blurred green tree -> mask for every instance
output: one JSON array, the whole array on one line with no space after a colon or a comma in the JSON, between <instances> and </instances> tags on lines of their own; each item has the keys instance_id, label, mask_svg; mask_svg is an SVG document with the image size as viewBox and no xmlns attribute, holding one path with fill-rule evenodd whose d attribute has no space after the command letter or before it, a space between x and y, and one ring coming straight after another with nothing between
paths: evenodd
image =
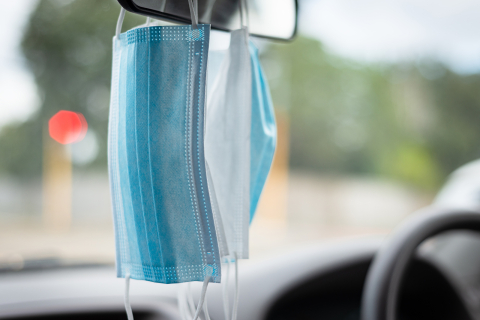
<instances>
[{"instance_id":1,"label":"blurred green tree","mask_svg":"<svg viewBox=\"0 0 480 320\"><path fill-rule=\"evenodd\" d=\"M94 131L98 139L100 153L90 167L106 167L106 149L111 66L111 45L120 8L117 2L113 0L96 1L92 0L40 0L31 16L22 41L22 49L30 69L33 73L42 100L39 110L24 123L11 124L3 128L0 132L0 172L22 177L33 177L41 174L42 164L42 141L45 137L45 132L48 121L55 113L62 109L80 112L86 117L90 130ZM143 17L127 14L124 24L124 30L145 22Z\"/></svg>"},{"instance_id":2,"label":"blurred green tree","mask_svg":"<svg viewBox=\"0 0 480 320\"><path fill-rule=\"evenodd\" d=\"M301 36L289 44L269 43L263 50L262 59L271 87L276 108L286 110L291 118L291 167L330 173L376 175L401 180L423 188L432 189L437 187L449 173L459 166L480 156L480 132L478 124L480 117L480 75L457 75L440 64L427 60L417 63L406 63L395 65L363 65L328 53L317 40ZM0 131L0 173L26 177L39 176L42 168L42 142L48 119L62 108L83 113L99 141L100 154L88 168L105 168L111 60L111 43L120 7L115 0L41 0L31 15L22 43L22 49L29 67L33 73L42 99L40 109L26 122L4 126ZM144 17L127 14L123 30L144 22Z\"/></svg>"},{"instance_id":3,"label":"blurred green tree","mask_svg":"<svg viewBox=\"0 0 480 320\"><path fill-rule=\"evenodd\" d=\"M480 75L463 76L453 73L440 64L427 60L417 63L393 65L364 65L340 58L326 52L318 40L300 36L293 43L268 45L262 58L271 87L275 107L287 109L291 120L291 167L336 174L370 174L399 180L430 190L437 188L447 175L459 166L480 157L480 130L478 124L480 117Z\"/></svg>"}]
</instances>

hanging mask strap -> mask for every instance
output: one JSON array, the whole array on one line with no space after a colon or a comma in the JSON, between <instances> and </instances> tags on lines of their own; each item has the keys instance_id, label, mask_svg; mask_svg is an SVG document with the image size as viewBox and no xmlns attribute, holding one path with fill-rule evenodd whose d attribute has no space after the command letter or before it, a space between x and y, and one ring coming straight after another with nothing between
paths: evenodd
<instances>
[{"instance_id":1,"label":"hanging mask strap","mask_svg":"<svg viewBox=\"0 0 480 320\"><path fill-rule=\"evenodd\" d=\"M210 316L209 315L208 308L207 297L205 296L204 304L203 306L203 310L205 318L205 320L211 320Z\"/></svg>"},{"instance_id":2,"label":"hanging mask strap","mask_svg":"<svg viewBox=\"0 0 480 320\"><path fill-rule=\"evenodd\" d=\"M197 320L199 316L205 301L207 288L210 281L210 279L213 273L213 268L209 266L208 266L206 271L206 277L203 283L200 297L197 309L195 314L193 318L193 320Z\"/></svg>"},{"instance_id":3,"label":"hanging mask strap","mask_svg":"<svg viewBox=\"0 0 480 320\"><path fill-rule=\"evenodd\" d=\"M194 301L191 285L190 281L187 285L186 290L187 304L189 316L189 318L193 318L195 314L196 310L195 302Z\"/></svg>"},{"instance_id":4,"label":"hanging mask strap","mask_svg":"<svg viewBox=\"0 0 480 320\"><path fill-rule=\"evenodd\" d=\"M235 284L234 301L232 313L232 320L236 320L237 319L237 315L239 299L239 290L238 271L238 260L237 253L235 252L233 253L235 261Z\"/></svg>"},{"instance_id":5,"label":"hanging mask strap","mask_svg":"<svg viewBox=\"0 0 480 320\"><path fill-rule=\"evenodd\" d=\"M229 303L229 294L228 290L229 286L230 266L230 259L226 258L226 274L225 281L222 282L223 299L223 303L225 320L229 319L230 312Z\"/></svg>"},{"instance_id":6,"label":"hanging mask strap","mask_svg":"<svg viewBox=\"0 0 480 320\"><path fill-rule=\"evenodd\" d=\"M123 23L125 15L125 10L122 6L120 13L120 14L117 21L116 29L116 33L115 35L118 40L118 38L121 32L121 30Z\"/></svg>"},{"instance_id":7,"label":"hanging mask strap","mask_svg":"<svg viewBox=\"0 0 480 320\"><path fill-rule=\"evenodd\" d=\"M249 22L248 11L247 0L240 0L239 3L240 22L241 28L248 28Z\"/></svg>"},{"instance_id":8,"label":"hanging mask strap","mask_svg":"<svg viewBox=\"0 0 480 320\"><path fill-rule=\"evenodd\" d=\"M182 320L191 320L194 316L196 310L192 293L190 282L184 283L179 284L178 297L178 304Z\"/></svg>"},{"instance_id":9,"label":"hanging mask strap","mask_svg":"<svg viewBox=\"0 0 480 320\"><path fill-rule=\"evenodd\" d=\"M192 25L192 29L197 29L198 19L198 5L197 0L188 0L190 10Z\"/></svg>"},{"instance_id":10,"label":"hanging mask strap","mask_svg":"<svg viewBox=\"0 0 480 320\"><path fill-rule=\"evenodd\" d=\"M132 309L130 304L129 293L130 275L128 272L125 277L125 291L124 302L128 320L134 320Z\"/></svg>"}]
</instances>

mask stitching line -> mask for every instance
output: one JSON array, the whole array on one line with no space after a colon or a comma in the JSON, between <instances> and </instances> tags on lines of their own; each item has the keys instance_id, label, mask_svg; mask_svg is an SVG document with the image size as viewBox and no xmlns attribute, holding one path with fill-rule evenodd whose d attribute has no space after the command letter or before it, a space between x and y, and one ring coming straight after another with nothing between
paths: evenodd
<instances>
[{"instance_id":1,"label":"mask stitching line","mask_svg":"<svg viewBox=\"0 0 480 320\"><path fill-rule=\"evenodd\" d=\"M148 151L149 157L148 157L150 173L150 181L152 196L153 212L154 212L156 227L158 244L160 257L159 258L161 262L164 270L165 270L165 262L163 256L162 244L158 226L159 226L159 221L158 221L156 205L155 198L155 194L153 186L153 174L152 169L151 148L150 120L150 80L147 83L147 92L148 102L147 104L148 108L147 113L148 133L147 137ZM150 29L146 29L146 33L148 50L148 79L150 79L150 72L151 68L150 66L151 52L150 48L151 36ZM165 271L163 271L162 279L166 280L166 275Z\"/></svg>"},{"instance_id":2,"label":"mask stitching line","mask_svg":"<svg viewBox=\"0 0 480 320\"><path fill-rule=\"evenodd\" d=\"M193 171L192 147L191 143L192 135L191 137L192 116L192 112L191 108L193 96L192 98L192 85L193 79L192 74L193 70L191 69L192 59L193 54L192 49L193 44L190 40L189 34L190 34L189 30L185 30L185 35L187 35L187 40L189 43L188 66L188 70L187 77L188 84L187 91L188 89L187 100L187 106L186 110L188 113L186 120L186 122L188 118L188 126L186 126L186 130L189 131L185 135L188 140L188 166L187 170L189 174L189 183L190 194L192 205L194 212L195 225L199 247L202 256L202 260L205 261L206 258L202 239L203 239L202 232L199 226L200 222L200 219L197 205Z\"/></svg>"},{"instance_id":3,"label":"mask stitching line","mask_svg":"<svg viewBox=\"0 0 480 320\"><path fill-rule=\"evenodd\" d=\"M172 280L177 281L180 277L180 281L194 281L201 280L204 273L204 264L196 265L192 265L173 267L169 267L165 268L146 265L135 263L129 263L128 265L131 267L132 275L136 275L141 270L145 271L145 268L148 272L151 268L152 275L144 275L139 277L139 280L145 280L156 281L155 274L161 274L166 271L163 269L172 269L167 271L168 274L166 280ZM170 281L165 283L171 283Z\"/></svg>"},{"instance_id":4,"label":"mask stitching line","mask_svg":"<svg viewBox=\"0 0 480 320\"><path fill-rule=\"evenodd\" d=\"M205 211L205 215L209 234L210 244L212 248L212 251L214 250L213 240L212 237L209 219L208 218L208 211L206 205L205 197L203 187L203 180L201 174L201 167L199 153L199 126L200 118L199 120L200 112L200 94L198 95L197 106L198 111L197 114L197 157L199 173L201 186L202 198ZM201 76L203 68L204 43L204 39L202 39L204 31L204 26L202 26L201 32L203 33L199 35L201 42L200 66L199 79L199 83L198 87L200 93L201 90ZM213 260L213 264L216 265L216 261L215 254L212 252ZM215 271L216 274L216 270Z\"/></svg>"},{"instance_id":5,"label":"mask stitching line","mask_svg":"<svg viewBox=\"0 0 480 320\"><path fill-rule=\"evenodd\" d=\"M204 233L201 227L202 223L202 213L200 209L200 203L197 192L198 192L196 183L194 183L194 187L196 191L195 195L197 207L200 236L201 238L200 243L201 245L204 264L207 264L207 259L205 246L204 239ZM194 98L195 96L195 91L194 86L196 78L195 77L195 70L192 69L191 73L191 77L192 77L190 82L191 86L190 106L192 113L192 123L191 128L193 128L193 108L195 104ZM193 59L194 61L195 41L196 41L193 37L193 31L190 25L189 36L191 53L190 57L191 57L190 61L194 64ZM196 138L197 142L196 144L197 150L197 160L198 158L198 117L199 105L197 105L197 119L196 123L197 129L197 134ZM192 158L192 171L195 167ZM200 182L201 184L201 172L199 172ZM195 175L196 174L192 173L195 182ZM199 71L199 79L201 73Z\"/></svg>"}]
</instances>

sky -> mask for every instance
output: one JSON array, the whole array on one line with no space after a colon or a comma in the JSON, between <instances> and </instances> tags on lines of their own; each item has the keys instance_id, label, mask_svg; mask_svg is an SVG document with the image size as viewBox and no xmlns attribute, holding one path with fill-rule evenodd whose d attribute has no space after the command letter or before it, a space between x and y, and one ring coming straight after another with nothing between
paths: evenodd
<instances>
[{"instance_id":1,"label":"sky","mask_svg":"<svg viewBox=\"0 0 480 320\"><path fill-rule=\"evenodd\" d=\"M300 15L300 31L319 39L331 52L357 60L368 62L394 62L427 58L435 59L446 64L455 71L462 73L480 72L480 0L303 0Z\"/></svg>"},{"instance_id":2,"label":"sky","mask_svg":"<svg viewBox=\"0 0 480 320\"><path fill-rule=\"evenodd\" d=\"M440 61L459 73L471 73L480 71L480 7L480 0L300 0L299 32L320 40L331 53L366 63L391 63L428 58ZM3 3L0 13L0 127L6 123L26 120L39 107L39 99L33 78L26 68L19 47L22 33L31 12L38 0L16 0Z\"/></svg>"},{"instance_id":3,"label":"sky","mask_svg":"<svg viewBox=\"0 0 480 320\"><path fill-rule=\"evenodd\" d=\"M27 119L39 106L39 99L33 77L28 71L25 66L25 62L20 53L19 44L23 31L29 15L34 7L36 0L15 0L2 3L2 9L0 12L0 126L13 121L22 121Z\"/></svg>"}]
</instances>

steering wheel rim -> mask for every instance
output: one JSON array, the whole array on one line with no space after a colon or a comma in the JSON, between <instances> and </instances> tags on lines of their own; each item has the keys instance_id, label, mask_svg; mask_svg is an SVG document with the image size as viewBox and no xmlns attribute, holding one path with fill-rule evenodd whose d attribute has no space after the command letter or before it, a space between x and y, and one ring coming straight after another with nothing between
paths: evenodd
<instances>
[{"instance_id":1,"label":"steering wheel rim","mask_svg":"<svg viewBox=\"0 0 480 320\"><path fill-rule=\"evenodd\" d=\"M423 241L442 232L450 230L467 230L480 231L480 212L430 207L419 212L399 227L393 234L386 245L382 247L375 257L369 269L362 295L361 320L396 320L396 309L400 286L405 271L417 248Z\"/></svg>"}]
</instances>

